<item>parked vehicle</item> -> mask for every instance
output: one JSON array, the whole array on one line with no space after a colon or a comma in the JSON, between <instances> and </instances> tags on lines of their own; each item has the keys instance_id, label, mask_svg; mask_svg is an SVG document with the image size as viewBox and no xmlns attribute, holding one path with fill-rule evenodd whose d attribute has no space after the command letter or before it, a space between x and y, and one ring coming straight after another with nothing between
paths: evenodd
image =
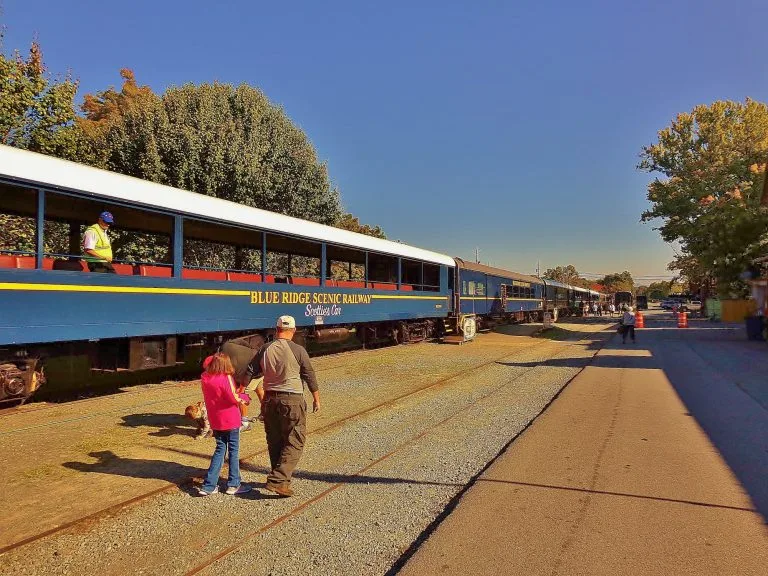
<instances>
[{"instance_id":1,"label":"parked vehicle","mask_svg":"<svg viewBox=\"0 0 768 576\"><path fill-rule=\"evenodd\" d=\"M639 295L636 298L636 307L638 310L642 309L647 310L648 308L648 300L647 296L641 295L643 296Z\"/></svg>"}]
</instances>

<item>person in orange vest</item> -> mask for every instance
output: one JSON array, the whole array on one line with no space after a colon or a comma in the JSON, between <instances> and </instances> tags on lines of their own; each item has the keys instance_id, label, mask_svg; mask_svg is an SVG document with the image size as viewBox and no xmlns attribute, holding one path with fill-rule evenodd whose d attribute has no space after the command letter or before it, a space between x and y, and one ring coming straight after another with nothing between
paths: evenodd
<instances>
[{"instance_id":1,"label":"person in orange vest","mask_svg":"<svg viewBox=\"0 0 768 576\"><path fill-rule=\"evenodd\" d=\"M85 232L82 243L83 257L87 264L90 272L117 273L112 264L113 257L110 240L106 232L114 222L113 216L109 211L104 211L99 215L98 222L88 227Z\"/></svg>"}]
</instances>

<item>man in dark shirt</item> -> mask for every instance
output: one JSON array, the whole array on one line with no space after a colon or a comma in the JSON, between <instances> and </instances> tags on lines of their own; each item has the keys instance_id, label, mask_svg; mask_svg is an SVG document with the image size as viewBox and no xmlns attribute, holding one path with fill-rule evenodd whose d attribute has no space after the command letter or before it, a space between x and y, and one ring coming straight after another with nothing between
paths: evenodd
<instances>
[{"instance_id":1,"label":"man in dark shirt","mask_svg":"<svg viewBox=\"0 0 768 576\"><path fill-rule=\"evenodd\" d=\"M284 497L292 496L294 492L290 486L292 474L301 456L306 434L306 406L303 387L305 382L313 397L313 413L320 409L320 400L317 380L307 352L302 346L291 341L296 331L294 317L282 315L277 321L276 339L260 349L252 363L251 370L255 377L263 375L264 398L263 403L264 422L272 471L267 476L266 489Z\"/></svg>"}]
</instances>

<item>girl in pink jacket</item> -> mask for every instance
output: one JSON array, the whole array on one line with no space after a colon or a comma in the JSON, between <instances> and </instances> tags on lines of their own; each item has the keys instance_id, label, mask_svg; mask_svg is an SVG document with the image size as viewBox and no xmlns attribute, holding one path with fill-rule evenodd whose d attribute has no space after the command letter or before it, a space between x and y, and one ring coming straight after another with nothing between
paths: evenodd
<instances>
[{"instance_id":1,"label":"girl in pink jacket","mask_svg":"<svg viewBox=\"0 0 768 576\"><path fill-rule=\"evenodd\" d=\"M248 493L252 488L241 485L239 465L239 442L241 419L240 404L246 402L236 392L233 376L235 372L228 354L218 353L210 359L201 378L202 390L210 424L216 444L215 450L203 484L198 492L202 497L218 492L218 481L225 456L228 451L229 461L229 469L226 494L232 495Z\"/></svg>"}]
</instances>

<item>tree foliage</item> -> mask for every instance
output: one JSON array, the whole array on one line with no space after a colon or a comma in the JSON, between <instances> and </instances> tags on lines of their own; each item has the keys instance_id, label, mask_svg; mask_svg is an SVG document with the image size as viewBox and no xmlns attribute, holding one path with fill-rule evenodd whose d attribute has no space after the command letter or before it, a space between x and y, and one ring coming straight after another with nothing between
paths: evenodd
<instances>
[{"instance_id":1,"label":"tree foliage","mask_svg":"<svg viewBox=\"0 0 768 576\"><path fill-rule=\"evenodd\" d=\"M74 159L87 152L83 135L75 124L74 98L78 84L68 75L61 79L53 79L46 72L41 49L37 42L33 42L25 59L17 50L9 57L0 51L0 140L3 144L60 157ZM0 247L12 251L33 252L35 247L35 219L0 213ZM46 241L59 242L59 229L48 230ZM0 28L0 48L2 48L2 28Z\"/></svg>"},{"instance_id":2,"label":"tree foliage","mask_svg":"<svg viewBox=\"0 0 768 576\"><path fill-rule=\"evenodd\" d=\"M620 291L633 291L634 287L634 282L630 272L628 271L623 271L625 272L609 274L602 278L599 282L604 288L605 292L610 293L614 293Z\"/></svg>"},{"instance_id":3,"label":"tree foliage","mask_svg":"<svg viewBox=\"0 0 768 576\"><path fill-rule=\"evenodd\" d=\"M81 124L85 133L104 151L99 164L111 170L247 205L327 224L335 224L342 215L338 191L330 184L326 165L318 160L314 149L304 133L287 117L282 109L272 104L260 90L244 84L236 87L218 83L172 87L159 97L146 87L138 87L131 70L122 70L124 85L119 93L112 88L98 94L87 96L83 109L86 118Z\"/></svg>"},{"instance_id":4,"label":"tree foliage","mask_svg":"<svg viewBox=\"0 0 768 576\"><path fill-rule=\"evenodd\" d=\"M78 84L69 75L57 80L51 79L45 69L42 52L37 42L33 42L25 59L17 50L10 58L0 52L0 140L3 144L67 158L76 158L82 141L79 132L74 124L75 116L74 99ZM0 49L2 46L2 33L0 29Z\"/></svg>"},{"instance_id":5,"label":"tree foliage","mask_svg":"<svg viewBox=\"0 0 768 576\"><path fill-rule=\"evenodd\" d=\"M349 213L344 213L340 219L336 224L336 227L346 230L363 234L383 239L387 238L383 230L378 226L372 226L365 224L361 224L358 218Z\"/></svg>"},{"instance_id":6,"label":"tree foliage","mask_svg":"<svg viewBox=\"0 0 768 576\"><path fill-rule=\"evenodd\" d=\"M689 113L679 114L671 125L658 132L658 142L643 148L639 169L660 174L648 187L648 198L653 206L642 214L642 221L661 219L660 233L666 242L680 242L683 261L696 263L698 273L716 278L721 294L739 292L743 287L738 277L763 248L759 240L768 226L768 208L761 206L762 186L768 155L768 106L749 99L744 102L719 101L707 106L697 106Z\"/></svg>"},{"instance_id":7,"label":"tree foliage","mask_svg":"<svg viewBox=\"0 0 768 576\"><path fill-rule=\"evenodd\" d=\"M567 265L565 266L558 266L547 270L542 277L546 279L550 279L559 282L588 289L590 284L588 280L581 278L576 268L572 265Z\"/></svg>"},{"instance_id":8,"label":"tree foliage","mask_svg":"<svg viewBox=\"0 0 768 576\"><path fill-rule=\"evenodd\" d=\"M641 287L645 289L643 292L639 286L635 293L639 295L645 294L652 299L662 299L671 294L681 293L686 291L684 286L674 280L668 281L659 281L650 283L647 287Z\"/></svg>"}]
</instances>

